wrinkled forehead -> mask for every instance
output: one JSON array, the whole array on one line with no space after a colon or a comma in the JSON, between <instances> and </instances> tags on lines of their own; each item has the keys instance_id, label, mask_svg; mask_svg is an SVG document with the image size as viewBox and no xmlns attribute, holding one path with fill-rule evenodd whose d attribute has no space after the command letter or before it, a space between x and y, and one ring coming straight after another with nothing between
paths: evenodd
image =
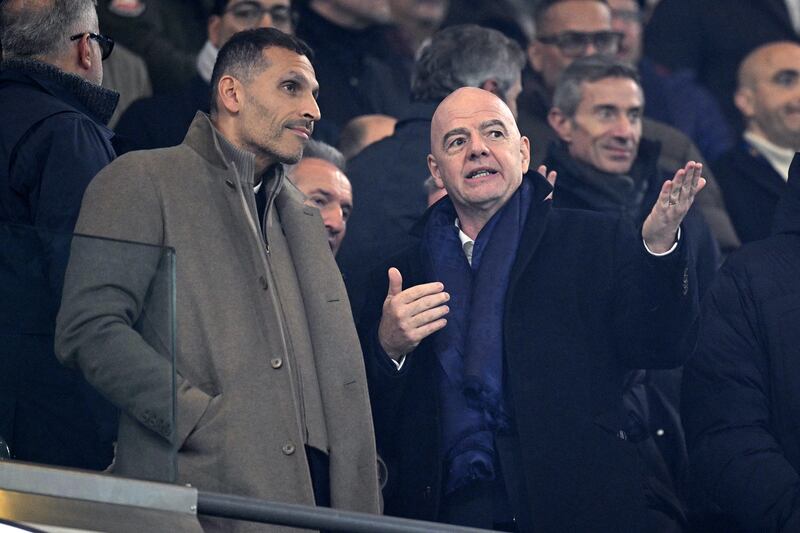
<instances>
[{"instance_id":1,"label":"wrinkled forehead","mask_svg":"<svg viewBox=\"0 0 800 533\"><path fill-rule=\"evenodd\" d=\"M433 116L431 128L431 146L432 150L439 146L443 137L450 131L456 128L468 127L476 127L482 123L492 120L500 120L508 131L513 134L520 135L512 113L506 104L492 93L478 88L462 88L452 93L441 102Z\"/></svg>"}]
</instances>

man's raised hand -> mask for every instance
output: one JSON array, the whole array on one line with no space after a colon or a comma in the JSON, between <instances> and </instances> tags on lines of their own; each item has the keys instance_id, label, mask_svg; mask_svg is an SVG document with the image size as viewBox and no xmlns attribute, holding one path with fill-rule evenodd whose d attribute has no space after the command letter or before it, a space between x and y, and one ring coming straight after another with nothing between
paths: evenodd
<instances>
[{"instance_id":1,"label":"man's raised hand","mask_svg":"<svg viewBox=\"0 0 800 533\"><path fill-rule=\"evenodd\" d=\"M445 304L451 297L445 292L443 284L439 282L426 283L402 290L402 275L397 268L391 267L388 272L389 284L387 296L383 305L383 310L378 332L379 341L384 351L394 360L398 360L413 350L426 337L444 327L448 321L444 317L449 311L449 307Z\"/></svg>"},{"instance_id":2,"label":"man's raised hand","mask_svg":"<svg viewBox=\"0 0 800 533\"><path fill-rule=\"evenodd\" d=\"M706 181L702 176L702 164L690 160L684 168L678 170L672 180L668 180L664 182L658 199L644 223L642 230L642 236L649 249L655 253L663 253L669 250L674 244L678 228L685 217L694 201L696 194L704 188Z\"/></svg>"}]
</instances>

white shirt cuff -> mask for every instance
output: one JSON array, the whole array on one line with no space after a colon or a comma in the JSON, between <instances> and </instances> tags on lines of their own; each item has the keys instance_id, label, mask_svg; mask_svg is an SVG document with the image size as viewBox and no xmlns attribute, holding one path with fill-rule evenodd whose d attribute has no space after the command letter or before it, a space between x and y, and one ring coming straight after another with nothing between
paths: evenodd
<instances>
[{"instance_id":1,"label":"white shirt cuff","mask_svg":"<svg viewBox=\"0 0 800 533\"><path fill-rule=\"evenodd\" d=\"M679 226L675 242L671 248L665 252L661 253L656 253L651 250L647 245L646 241L643 238L643 242L647 252L656 257L660 257L668 255L672 253L677 247L681 238L681 227Z\"/></svg>"},{"instance_id":2,"label":"white shirt cuff","mask_svg":"<svg viewBox=\"0 0 800 533\"><path fill-rule=\"evenodd\" d=\"M402 365L403 366L407 356L403 355L400 359L399 361L392 358L390 358L390 359L395 366L398 371L402 369Z\"/></svg>"}]
</instances>

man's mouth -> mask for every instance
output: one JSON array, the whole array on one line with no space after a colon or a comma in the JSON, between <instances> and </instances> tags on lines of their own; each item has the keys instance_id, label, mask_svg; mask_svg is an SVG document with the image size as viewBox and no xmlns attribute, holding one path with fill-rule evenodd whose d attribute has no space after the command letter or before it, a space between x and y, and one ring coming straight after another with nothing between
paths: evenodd
<instances>
[{"instance_id":1,"label":"man's mouth","mask_svg":"<svg viewBox=\"0 0 800 533\"><path fill-rule=\"evenodd\" d=\"M313 131L313 122L307 122L296 122L287 124L287 128L295 134L300 137L306 140L310 139Z\"/></svg>"},{"instance_id":2,"label":"man's mouth","mask_svg":"<svg viewBox=\"0 0 800 533\"><path fill-rule=\"evenodd\" d=\"M498 170L491 168L485 167L483 168L479 168L474 170L470 172L465 176L468 180L481 178L491 176L497 174Z\"/></svg>"}]
</instances>

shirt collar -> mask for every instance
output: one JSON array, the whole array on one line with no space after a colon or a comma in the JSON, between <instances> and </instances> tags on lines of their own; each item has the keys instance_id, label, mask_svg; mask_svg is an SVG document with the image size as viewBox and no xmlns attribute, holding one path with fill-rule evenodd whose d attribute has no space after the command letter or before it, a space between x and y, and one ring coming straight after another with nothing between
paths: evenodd
<instances>
[{"instance_id":1,"label":"shirt collar","mask_svg":"<svg viewBox=\"0 0 800 533\"><path fill-rule=\"evenodd\" d=\"M775 144L763 137L751 131L745 131L743 135L747 142L751 144L771 165L784 180L788 180L789 167L795 154L794 150L790 148L785 148Z\"/></svg>"}]
</instances>

